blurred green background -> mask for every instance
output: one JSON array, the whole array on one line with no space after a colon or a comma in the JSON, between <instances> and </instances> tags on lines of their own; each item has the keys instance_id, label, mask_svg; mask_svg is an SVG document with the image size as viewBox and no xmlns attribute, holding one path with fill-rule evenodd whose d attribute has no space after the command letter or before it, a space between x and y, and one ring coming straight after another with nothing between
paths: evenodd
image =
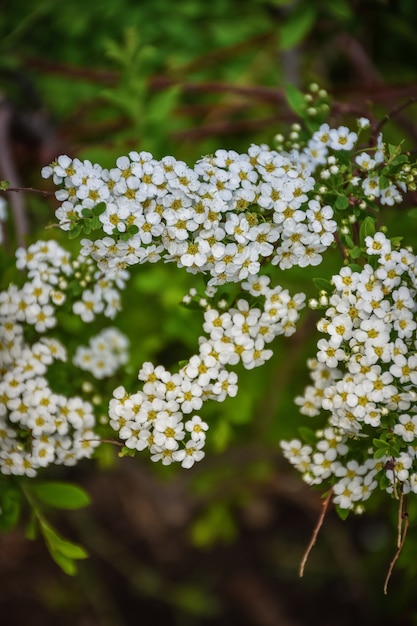
<instances>
[{"instance_id":1,"label":"blurred green background","mask_svg":"<svg viewBox=\"0 0 417 626\"><path fill-rule=\"evenodd\" d=\"M151 622L180 625L297 626L311 624L417 624L416 576L417 506L411 502L409 536L385 598L381 589L396 542L396 504L386 498L372 501L365 516L342 522L330 512L301 581L297 569L320 511L320 495L307 488L280 457L279 439L293 437L304 422L292 401L307 382L305 359L314 354L314 315L304 312L297 335L275 341L273 358L265 367L249 372L239 370L240 390L238 397L208 408L203 415L211 424L206 460L190 471L154 466L145 456L118 461L112 448L105 451L98 460L69 471L60 470L57 477L80 482L92 493L94 504L84 511L54 521L59 528L88 548L92 558L81 564L79 578L69 579L54 566L41 542L26 542L22 528L0 539L0 622L11 626L32 625L127 626ZM97 0L91 3L79 0L3 0L0 4L0 32L1 164L9 166L0 175L18 186L51 189L40 177L40 169L62 153L112 166L117 157L132 150L149 150L158 158L170 153L192 165L200 156L224 147L244 152L251 143L272 143L277 132L287 133L295 119L284 98L287 83L305 90L312 81L327 89L334 99L330 122L343 124L361 116L379 119L417 95L416 41L417 17L414 0L212 0L206 3L195 0ZM171 266L162 264L134 269L118 323L132 342L131 378L144 360L171 366L194 353L201 326L201 314L177 306L190 287L203 287L197 278ZM328 277L341 265L336 251L329 253L319 270L274 271L273 283L313 296L312 277ZM54 201L25 193L23 202L29 225L29 241L47 237L66 238L44 227L53 222ZM405 108L385 126L388 140L415 151L417 141L416 107ZM393 236L412 232L404 208L383 211L381 220L391 226ZM11 219L5 254L12 257L16 243ZM71 327L65 340L70 350L77 343Z\"/></svg>"}]
</instances>

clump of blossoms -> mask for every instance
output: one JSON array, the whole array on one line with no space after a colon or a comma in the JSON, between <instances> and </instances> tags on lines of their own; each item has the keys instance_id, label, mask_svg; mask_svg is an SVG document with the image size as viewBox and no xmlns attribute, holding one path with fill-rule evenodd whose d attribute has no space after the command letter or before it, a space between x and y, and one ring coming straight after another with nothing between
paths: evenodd
<instances>
[{"instance_id":1,"label":"clump of blossoms","mask_svg":"<svg viewBox=\"0 0 417 626\"><path fill-rule=\"evenodd\" d=\"M335 504L342 510L363 511L363 504L377 487L397 496L411 492L417 493L417 322L417 258L411 250L394 246L384 233L378 232L364 240L369 261L358 272L346 266L331 280L334 290L328 299L328 307L317 328L326 336L318 341L316 357L309 362L312 384L307 387L303 396L295 399L302 413L311 417L324 414L327 418L324 427L309 436L306 444L296 438L282 443L284 454L310 484L331 487Z\"/></svg>"},{"instance_id":2,"label":"clump of blossoms","mask_svg":"<svg viewBox=\"0 0 417 626\"><path fill-rule=\"evenodd\" d=\"M247 370L264 364L272 355L272 351L266 347L279 335L290 336L293 332L305 299L304 293L290 296L288 291L279 287L271 288L269 276L263 275L258 277L251 277L242 284L242 291L256 298L256 305L251 306L248 299L239 298L234 306L223 312L206 305L203 328L207 335L199 337L199 351L176 373L171 373L162 366L155 367L150 363L144 363L138 375L139 380L143 382L143 388L131 394L122 386L115 389L109 408L110 424L131 451L149 449L153 461L161 461L165 465L178 462L187 469L204 457L203 449L208 426L196 412L201 410L205 401L211 400L222 402L229 396L234 397L238 390L238 375L227 368L241 362Z\"/></svg>"},{"instance_id":3,"label":"clump of blossoms","mask_svg":"<svg viewBox=\"0 0 417 626\"><path fill-rule=\"evenodd\" d=\"M73 363L81 369L88 371L97 379L101 379L113 376L119 368L127 363L129 355L128 350L129 346L129 342L126 336L117 328L108 327L90 339L88 346L78 346L73 359Z\"/></svg>"},{"instance_id":4,"label":"clump of blossoms","mask_svg":"<svg viewBox=\"0 0 417 626\"><path fill-rule=\"evenodd\" d=\"M0 292L0 369L2 376L0 383L0 474L35 476L38 470L51 464L74 465L82 458L90 457L99 443L99 438L94 429L96 421L92 404L77 395L69 396L54 392L49 380L48 371L56 361L68 362L67 351L61 341L46 334L58 324L59 310L69 306L71 311L85 322L92 321L99 312L112 319L120 307L119 289L125 285L126 273L120 272L105 280L92 260L81 257L75 259L54 241L39 241L25 249L19 248L16 254L16 266L27 273L27 279L21 288L11 283L7 290ZM111 330L102 334L106 342L111 341L116 354L120 347L121 363L125 346L119 334Z\"/></svg>"}]
</instances>

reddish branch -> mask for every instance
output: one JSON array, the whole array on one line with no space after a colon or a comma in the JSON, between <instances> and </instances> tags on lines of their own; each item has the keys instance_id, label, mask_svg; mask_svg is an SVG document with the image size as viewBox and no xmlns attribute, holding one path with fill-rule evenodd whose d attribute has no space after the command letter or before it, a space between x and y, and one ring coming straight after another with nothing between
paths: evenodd
<instances>
[{"instance_id":1,"label":"reddish branch","mask_svg":"<svg viewBox=\"0 0 417 626\"><path fill-rule=\"evenodd\" d=\"M311 539L304 554L303 558L300 565L299 574L300 577L303 577L304 573L305 566L307 562L310 553L315 544L320 530L323 524L328 508L330 502L333 494L333 490L331 489L322 504L322 510Z\"/></svg>"}]
</instances>

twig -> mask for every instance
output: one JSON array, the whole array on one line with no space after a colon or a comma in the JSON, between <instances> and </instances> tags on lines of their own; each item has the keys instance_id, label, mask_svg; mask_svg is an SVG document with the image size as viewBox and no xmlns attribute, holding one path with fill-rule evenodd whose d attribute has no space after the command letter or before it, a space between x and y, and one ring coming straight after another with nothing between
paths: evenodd
<instances>
[{"instance_id":1,"label":"twig","mask_svg":"<svg viewBox=\"0 0 417 626\"><path fill-rule=\"evenodd\" d=\"M375 142L384 125L389 122L392 118L400 113L405 109L413 104L417 102L417 97L412 97L407 101L401 105L400 105L385 115L376 127L373 132L373 137Z\"/></svg>"},{"instance_id":2,"label":"twig","mask_svg":"<svg viewBox=\"0 0 417 626\"><path fill-rule=\"evenodd\" d=\"M405 495L401 494L399 506L399 511L405 509L399 516L399 537L400 541L395 554L390 564L385 581L384 586L384 594L387 595L388 591L388 586L395 564L399 557L404 546L407 534L409 523L408 505L408 501Z\"/></svg>"},{"instance_id":3,"label":"twig","mask_svg":"<svg viewBox=\"0 0 417 626\"><path fill-rule=\"evenodd\" d=\"M20 192L37 193L43 195L44 197L53 196L56 192L52 191L41 190L29 187L7 187L6 192Z\"/></svg>"},{"instance_id":4,"label":"twig","mask_svg":"<svg viewBox=\"0 0 417 626\"><path fill-rule=\"evenodd\" d=\"M331 489L322 504L322 510L311 539L305 552L302 560L300 566L299 573L300 579L304 574L304 570L310 553L316 542L318 534L323 524L326 513L333 494L333 490Z\"/></svg>"}]
</instances>

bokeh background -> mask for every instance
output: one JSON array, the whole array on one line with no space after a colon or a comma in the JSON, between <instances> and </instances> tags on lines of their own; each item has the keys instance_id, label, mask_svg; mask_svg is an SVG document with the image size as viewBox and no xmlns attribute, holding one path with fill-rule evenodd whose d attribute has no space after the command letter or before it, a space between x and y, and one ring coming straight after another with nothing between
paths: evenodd
<instances>
[{"instance_id":1,"label":"bokeh background","mask_svg":"<svg viewBox=\"0 0 417 626\"><path fill-rule=\"evenodd\" d=\"M410 503L410 533L385 597L381 589L395 549L397 504L388 498L373 498L365 515L342 522L330 511L301 580L297 570L321 509L320 494L306 487L281 457L278 440L295 436L306 420L298 415L293 400L307 382L305 359L314 354L315 315L304 313L296 336L275 340L273 359L265 367L249 372L239 369L240 391L238 397L208 409L204 416L211 424L207 458L189 471L153 465L144 455L120 460L111 445L96 459L71 470L48 473L51 477L78 482L92 494L93 504L85 510L54 517L55 526L88 549L91 558L80 564L78 577L68 577L52 562L42 542L25 539L24 519L16 530L0 537L0 623L10 626L127 626L152 623L180 626L272 626L417 624L417 505ZM251 143L273 143L276 133L287 133L295 118L286 102L285 89L289 83L305 91L312 81L327 89L333 99L331 123L345 123L363 115L377 120L395 111L385 128L387 139L412 151L416 149L417 78L416 50L417 16L414 0L178 0L174 3L167 0L1 0L0 7L0 177L17 186L51 189L39 170L61 153L112 166L117 157L132 150L149 150L158 158L170 154L189 163L219 148L246 150ZM169 367L194 353L201 326L201 314L177 306L190 287L200 287L197 278L170 266L161 264L135 269L118 323L132 342L131 372L148 359ZM45 227L54 221L54 201L35 194L8 194L12 210L18 205L27 217L27 241L53 236ZM314 296L313 278L319 271L293 269L282 273L275 269L273 282ZM403 207L383 211L382 219L395 235L413 236ZM336 251L327 256L319 275L327 278L341 265ZM11 219L5 244L6 255L12 256L17 242ZM68 346L82 329L74 322L67 330ZM416 198L409 196L405 206L414 207Z\"/></svg>"}]
</instances>

